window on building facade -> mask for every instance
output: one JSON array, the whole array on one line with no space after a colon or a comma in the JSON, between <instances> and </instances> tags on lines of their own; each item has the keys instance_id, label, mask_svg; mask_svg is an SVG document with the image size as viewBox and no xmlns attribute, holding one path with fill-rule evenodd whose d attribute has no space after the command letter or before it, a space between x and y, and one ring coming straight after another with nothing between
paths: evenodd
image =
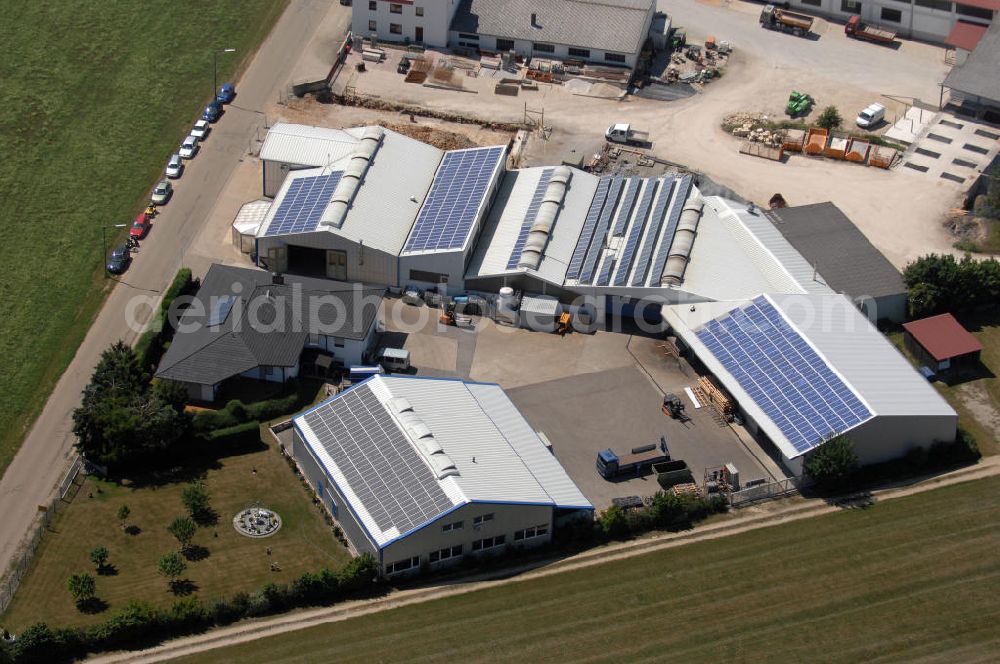
<instances>
[{"instance_id":1,"label":"window on building facade","mask_svg":"<svg viewBox=\"0 0 1000 664\"><path fill-rule=\"evenodd\" d=\"M547 524L540 525L522 530L515 531L514 536L514 540L517 541L529 539L546 535L548 532L548 528Z\"/></svg>"},{"instance_id":2,"label":"window on building facade","mask_svg":"<svg viewBox=\"0 0 1000 664\"><path fill-rule=\"evenodd\" d=\"M494 513L488 513L490 514L485 514L474 518L473 523L474 526L477 526L494 519Z\"/></svg>"},{"instance_id":3,"label":"window on building facade","mask_svg":"<svg viewBox=\"0 0 1000 664\"><path fill-rule=\"evenodd\" d=\"M819 7L822 5L822 0L800 0L801 4Z\"/></svg>"},{"instance_id":4,"label":"window on building facade","mask_svg":"<svg viewBox=\"0 0 1000 664\"><path fill-rule=\"evenodd\" d=\"M479 35L475 34L465 33L459 33L459 38L468 40L477 41L479 40Z\"/></svg>"},{"instance_id":5,"label":"window on building facade","mask_svg":"<svg viewBox=\"0 0 1000 664\"><path fill-rule=\"evenodd\" d=\"M588 49L576 48L571 47L567 50L569 55L575 57L590 58L590 52Z\"/></svg>"},{"instance_id":6,"label":"window on building facade","mask_svg":"<svg viewBox=\"0 0 1000 664\"><path fill-rule=\"evenodd\" d=\"M540 43L533 43L533 50L538 52L549 53L554 53L555 48L552 44Z\"/></svg>"},{"instance_id":7,"label":"window on building facade","mask_svg":"<svg viewBox=\"0 0 1000 664\"><path fill-rule=\"evenodd\" d=\"M402 34L402 28L401 24L390 23L390 34Z\"/></svg>"},{"instance_id":8,"label":"window on building facade","mask_svg":"<svg viewBox=\"0 0 1000 664\"><path fill-rule=\"evenodd\" d=\"M464 521L458 521L442 525L442 531L446 532L463 529Z\"/></svg>"},{"instance_id":9,"label":"window on building facade","mask_svg":"<svg viewBox=\"0 0 1000 664\"><path fill-rule=\"evenodd\" d=\"M375 20L369 20L368 25L368 29L371 31L377 31L377 24Z\"/></svg>"},{"instance_id":10,"label":"window on building facade","mask_svg":"<svg viewBox=\"0 0 1000 664\"><path fill-rule=\"evenodd\" d=\"M605 53L604 59L608 62L619 63L626 63L626 56L622 54L612 53Z\"/></svg>"},{"instance_id":11,"label":"window on building facade","mask_svg":"<svg viewBox=\"0 0 1000 664\"><path fill-rule=\"evenodd\" d=\"M846 13L861 14L861 3L857 0L841 0L841 11Z\"/></svg>"},{"instance_id":12,"label":"window on building facade","mask_svg":"<svg viewBox=\"0 0 1000 664\"><path fill-rule=\"evenodd\" d=\"M376 11L377 9L377 2L374 0L369 0L368 6L370 11Z\"/></svg>"},{"instance_id":13,"label":"window on building facade","mask_svg":"<svg viewBox=\"0 0 1000 664\"><path fill-rule=\"evenodd\" d=\"M422 7L415 7L415 16L419 17L423 17L424 15L424 8Z\"/></svg>"},{"instance_id":14,"label":"window on building facade","mask_svg":"<svg viewBox=\"0 0 1000 664\"><path fill-rule=\"evenodd\" d=\"M914 0L915 5L921 7L948 12L952 12L952 3L944 0Z\"/></svg>"},{"instance_id":15,"label":"window on building facade","mask_svg":"<svg viewBox=\"0 0 1000 664\"><path fill-rule=\"evenodd\" d=\"M448 276L444 274L428 271L411 269L409 272L411 281L412 280L431 283L448 283Z\"/></svg>"},{"instance_id":16,"label":"window on building facade","mask_svg":"<svg viewBox=\"0 0 1000 664\"><path fill-rule=\"evenodd\" d=\"M458 557L462 555L463 547L460 545L451 547L447 547L438 551L431 552L429 555L429 562L434 563Z\"/></svg>"},{"instance_id":17,"label":"window on building facade","mask_svg":"<svg viewBox=\"0 0 1000 664\"><path fill-rule=\"evenodd\" d=\"M496 49L499 51L509 51L514 49L515 45L513 40L506 39L502 39L498 38L496 41Z\"/></svg>"},{"instance_id":18,"label":"window on building facade","mask_svg":"<svg viewBox=\"0 0 1000 664\"><path fill-rule=\"evenodd\" d=\"M395 14L402 14L402 5L400 4L390 4L390 13Z\"/></svg>"},{"instance_id":19,"label":"window on building facade","mask_svg":"<svg viewBox=\"0 0 1000 664\"><path fill-rule=\"evenodd\" d=\"M902 19L902 11L889 8L882 7L880 13L881 19L890 22L900 23Z\"/></svg>"},{"instance_id":20,"label":"window on building facade","mask_svg":"<svg viewBox=\"0 0 1000 664\"><path fill-rule=\"evenodd\" d=\"M958 3L956 5L956 12L960 15L978 18L990 21L993 17L993 11L989 9L965 5Z\"/></svg>"},{"instance_id":21,"label":"window on building facade","mask_svg":"<svg viewBox=\"0 0 1000 664\"><path fill-rule=\"evenodd\" d=\"M498 536L476 540L472 544L472 551L478 551L485 550L502 546L505 542L505 535L498 535Z\"/></svg>"},{"instance_id":22,"label":"window on building facade","mask_svg":"<svg viewBox=\"0 0 1000 664\"><path fill-rule=\"evenodd\" d=\"M401 561L397 561L393 563L386 564L385 569L386 574L392 574L415 568L419 566L419 556L415 556Z\"/></svg>"}]
</instances>

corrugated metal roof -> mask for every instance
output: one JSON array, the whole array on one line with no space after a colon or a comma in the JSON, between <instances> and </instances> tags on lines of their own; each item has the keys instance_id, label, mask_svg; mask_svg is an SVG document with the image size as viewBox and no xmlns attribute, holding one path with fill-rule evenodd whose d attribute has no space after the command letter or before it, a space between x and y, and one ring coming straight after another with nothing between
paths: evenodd
<instances>
[{"instance_id":1,"label":"corrugated metal roof","mask_svg":"<svg viewBox=\"0 0 1000 664\"><path fill-rule=\"evenodd\" d=\"M938 361L952 358L958 356L981 351L983 347L981 343L956 320L952 314L947 313L906 323L902 327Z\"/></svg>"},{"instance_id":2,"label":"corrugated metal roof","mask_svg":"<svg viewBox=\"0 0 1000 664\"><path fill-rule=\"evenodd\" d=\"M1000 78L997 74L997 64L1000 60L1000 21L994 20L990 27L980 39L975 48L965 61L951 70L945 79L943 85L951 89L967 95L977 96L996 104L1000 104Z\"/></svg>"},{"instance_id":3,"label":"corrugated metal roof","mask_svg":"<svg viewBox=\"0 0 1000 664\"><path fill-rule=\"evenodd\" d=\"M767 296L784 317L859 396L876 416L955 416L954 411L937 392L845 296L836 294L778 294ZM665 320L764 431L787 458L795 458L800 454L737 381L708 350L695 334L696 329L710 320L717 319L746 304L747 300L696 305L693 312L688 304L663 307Z\"/></svg>"},{"instance_id":4,"label":"corrugated metal roof","mask_svg":"<svg viewBox=\"0 0 1000 664\"><path fill-rule=\"evenodd\" d=\"M350 154L358 144L358 139L341 129L336 129L280 122L273 125L268 131L260 151L261 160L292 164L300 166L324 166L335 162Z\"/></svg>"},{"instance_id":5,"label":"corrugated metal roof","mask_svg":"<svg viewBox=\"0 0 1000 664\"><path fill-rule=\"evenodd\" d=\"M540 296L524 295L521 299L520 306L520 310L531 313L536 314L553 316L557 314L559 309L559 299L552 296Z\"/></svg>"},{"instance_id":6,"label":"corrugated metal roof","mask_svg":"<svg viewBox=\"0 0 1000 664\"><path fill-rule=\"evenodd\" d=\"M504 0L462 0L452 20L450 31L481 34L513 39L556 44L629 54L638 52L646 38L647 22L655 11L655 0ZM532 15L537 18L532 26Z\"/></svg>"},{"instance_id":7,"label":"corrugated metal roof","mask_svg":"<svg viewBox=\"0 0 1000 664\"><path fill-rule=\"evenodd\" d=\"M953 46L970 52L974 50L987 30L988 26L957 21L945 40L946 45Z\"/></svg>"},{"instance_id":8,"label":"corrugated metal roof","mask_svg":"<svg viewBox=\"0 0 1000 664\"><path fill-rule=\"evenodd\" d=\"M337 227L320 225L316 232L329 232L354 242L363 242L364 246L395 255L400 253L443 155L442 151L427 144L386 129L381 145L374 155L341 226ZM291 185L297 178L314 177L325 169L308 169L288 173L265 221L261 226L257 236L264 236ZM354 128L352 132L365 130Z\"/></svg>"},{"instance_id":9,"label":"corrugated metal roof","mask_svg":"<svg viewBox=\"0 0 1000 664\"><path fill-rule=\"evenodd\" d=\"M388 411L393 412L394 399L405 399L458 470L458 474L439 479L438 483L454 505L472 502L522 503L586 509L593 508L500 387L494 384L469 383L455 379L436 379L394 376L376 376L365 383L383 404L389 404ZM368 510L352 491L344 491L377 545L382 546L405 534L394 529L382 531L370 516ZM302 414L293 418L314 450L320 447L314 433L304 423ZM338 482L347 482L337 466L338 460L325 455L318 455ZM427 458L397 418L399 428L423 458ZM443 512L430 519L427 524L440 517Z\"/></svg>"}]
</instances>

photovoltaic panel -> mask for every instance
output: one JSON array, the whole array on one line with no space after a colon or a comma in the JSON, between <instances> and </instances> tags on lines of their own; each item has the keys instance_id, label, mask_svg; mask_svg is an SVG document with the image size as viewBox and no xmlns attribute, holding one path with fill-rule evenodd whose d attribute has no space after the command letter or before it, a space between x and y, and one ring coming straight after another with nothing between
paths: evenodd
<instances>
[{"instance_id":1,"label":"photovoltaic panel","mask_svg":"<svg viewBox=\"0 0 1000 664\"><path fill-rule=\"evenodd\" d=\"M872 414L857 396L766 298L760 296L748 305L706 325L696 333L698 337L781 431L798 452L804 453L833 435L839 434L871 418Z\"/></svg>"},{"instance_id":2,"label":"photovoltaic panel","mask_svg":"<svg viewBox=\"0 0 1000 664\"><path fill-rule=\"evenodd\" d=\"M554 169L544 169L542 173L526 212L522 225L507 265L507 269L515 269L520 261L524 245L536 218Z\"/></svg>"},{"instance_id":3,"label":"photovoltaic panel","mask_svg":"<svg viewBox=\"0 0 1000 664\"><path fill-rule=\"evenodd\" d=\"M650 260L660 234L669 201L674 189L674 180L671 176L661 179L660 190L652 210L648 226L631 282L631 286L640 286L644 284Z\"/></svg>"},{"instance_id":4,"label":"photovoltaic panel","mask_svg":"<svg viewBox=\"0 0 1000 664\"><path fill-rule=\"evenodd\" d=\"M594 197L591 204L575 249L568 267L566 277L572 279L578 278L584 259L603 209L608 198L608 194L612 180L612 177L602 177L599 181Z\"/></svg>"},{"instance_id":5,"label":"photovoltaic panel","mask_svg":"<svg viewBox=\"0 0 1000 664\"><path fill-rule=\"evenodd\" d=\"M590 284L600 256L604 248L605 241L610 228L611 220L622 192L625 180L619 176L613 178L604 207L598 220L597 225L579 276L580 281Z\"/></svg>"},{"instance_id":6,"label":"photovoltaic panel","mask_svg":"<svg viewBox=\"0 0 1000 664\"><path fill-rule=\"evenodd\" d=\"M604 286L608 285L610 275L615 265L615 259L608 257L605 261L598 275L596 286Z\"/></svg>"},{"instance_id":7,"label":"photovoltaic panel","mask_svg":"<svg viewBox=\"0 0 1000 664\"><path fill-rule=\"evenodd\" d=\"M664 273L670 250L678 226L679 218L691 188L691 176L687 175L682 177L677 187L677 192L668 214L666 227L663 234L663 239L657 251L650 274L652 283L650 285L657 286Z\"/></svg>"},{"instance_id":8,"label":"photovoltaic panel","mask_svg":"<svg viewBox=\"0 0 1000 664\"><path fill-rule=\"evenodd\" d=\"M622 253L619 259L619 267L614 282L615 287L625 285L636 249L647 223L647 219L653 199L660 186L660 180L648 179L636 212L635 220L631 228Z\"/></svg>"},{"instance_id":9,"label":"photovoltaic panel","mask_svg":"<svg viewBox=\"0 0 1000 664\"><path fill-rule=\"evenodd\" d=\"M447 152L442 160L404 249L408 251L441 250L462 248L476 219L477 212L487 192L497 165L504 155L505 148L501 146Z\"/></svg>"},{"instance_id":10,"label":"photovoltaic panel","mask_svg":"<svg viewBox=\"0 0 1000 664\"><path fill-rule=\"evenodd\" d=\"M344 475L350 488L357 496L382 532L395 527L403 534L452 507L452 503L441 488L428 466L399 429L389 413L367 385L359 385L303 416L323 447Z\"/></svg>"},{"instance_id":11,"label":"photovoltaic panel","mask_svg":"<svg viewBox=\"0 0 1000 664\"><path fill-rule=\"evenodd\" d=\"M642 178L629 178L627 188L620 208L616 218L613 234L615 236L623 236L630 220L640 186L642 182Z\"/></svg>"},{"instance_id":12,"label":"photovoltaic panel","mask_svg":"<svg viewBox=\"0 0 1000 664\"><path fill-rule=\"evenodd\" d=\"M296 178L290 184L266 231L265 236L282 235L315 231L319 221L343 173L338 171L323 175Z\"/></svg>"}]
</instances>

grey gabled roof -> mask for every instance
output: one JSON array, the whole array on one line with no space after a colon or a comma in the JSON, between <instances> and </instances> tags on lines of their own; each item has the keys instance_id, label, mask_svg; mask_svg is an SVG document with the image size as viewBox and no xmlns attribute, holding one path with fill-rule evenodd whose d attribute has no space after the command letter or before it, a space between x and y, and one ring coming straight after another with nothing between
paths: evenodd
<instances>
[{"instance_id":1,"label":"grey gabled roof","mask_svg":"<svg viewBox=\"0 0 1000 664\"><path fill-rule=\"evenodd\" d=\"M766 214L783 236L819 273L832 289L855 298L864 296L877 297L906 293L906 287L899 272L895 268L836 205L830 202L770 210Z\"/></svg>"},{"instance_id":2,"label":"grey gabled roof","mask_svg":"<svg viewBox=\"0 0 1000 664\"><path fill-rule=\"evenodd\" d=\"M272 284L272 274L259 270L213 264L204 278L192 304L182 316L171 344L161 361L156 377L199 384L214 384L259 366L295 366L310 332L348 339L363 339L375 322L385 289L351 285L330 280L288 275L283 276L283 284ZM221 325L208 327L208 318L218 298L237 296L230 312Z\"/></svg>"},{"instance_id":3,"label":"grey gabled roof","mask_svg":"<svg viewBox=\"0 0 1000 664\"><path fill-rule=\"evenodd\" d=\"M474 33L518 40L556 44L629 54L638 52L647 37L647 19L654 11L654 0L462 0L452 20L451 31ZM536 14L536 28L531 25L531 14Z\"/></svg>"},{"instance_id":4,"label":"grey gabled roof","mask_svg":"<svg viewBox=\"0 0 1000 664\"><path fill-rule=\"evenodd\" d=\"M997 72L1000 61L1000 21L995 20L980 40L974 51L970 54L964 63L953 68L944 81L943 85L953 90L969 95L977 96L991 101L996 104L1000 104L1000 77Z\"/></svg>"}]
</instances>

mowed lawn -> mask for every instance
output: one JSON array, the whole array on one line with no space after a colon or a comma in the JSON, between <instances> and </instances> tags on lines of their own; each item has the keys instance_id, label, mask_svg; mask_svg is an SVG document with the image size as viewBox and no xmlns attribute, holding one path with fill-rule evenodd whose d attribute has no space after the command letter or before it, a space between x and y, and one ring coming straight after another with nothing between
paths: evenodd
<instances>
[{"instance_id":1,"label":"mowed lawn","mask_svg":"<svg viewBox=\"0 0 1000 664\"><path fill-rule=\"evenodd\" d=\"M815 518L593 567L389 611L210 652L183 660L187 662L484 662L832 662L995 661L1000 649L1000 504L1000 479L988 479L936 490L858 510Z\"/></svg>"},{"instance_id":2,"label":"mowed lawn","mask_svg":"<svg viewBox=\"0 0 1000 664\"><path fill-rule=\"evenodd\" d=\"M105 293L101 269L101 226L128 221L143 206L167 159L210 96L213 84L212 48L235 47L239 53L219 57L220 81L228 79L255 50L284 8L286 0L185 0L151 3L123 0L30 2L3 0L0 4L0 40L4 53L0 61L0 232L5 258L0 278L0 397L0 473L7 467L25 433L81 341Z\"/></svg>"},{"instance_id":3,"label":"mowed lawn","mask_svg":"<svg viewBox=\"0 0 1000 664\"><path fill-rule=\"evenodd\" d=\"M43 542L29 572L0 624L14 632L42 620L51 625L76 625L99 622L133 598L167 606L176 599L156 569L160 555L180 548L165 528L172 519L185 513L180 494L187 482L126 488L88 478L71 504L58 516ZM185 575L197 588L193 594L205 602L240 591L255 591L269 582L285 583L306 571L317 571L325 566L336 570L351 557L345 547L336 540L299 481L273 445L255 452L227 457L202 466L203 472L193 471L191 477L202 476L211 494L211 504L219 516L217 525L199 528L192 544L208 549L208 557L189 562ZM88 553L99 544L108 547L115 575L96 575L97 596L109 605L106 612L90 615L79 612L65 587L71 573L95 570ZM236 513L257 501L279 514L284 522L280 531L269 538L253 539L238 534L231 523ZM122 503L131 507L130 523L141 530L137 535L123 533L115 514ZM281 571L270 571L271 559L281 567Z\"/></svg>"}]
</instances>

